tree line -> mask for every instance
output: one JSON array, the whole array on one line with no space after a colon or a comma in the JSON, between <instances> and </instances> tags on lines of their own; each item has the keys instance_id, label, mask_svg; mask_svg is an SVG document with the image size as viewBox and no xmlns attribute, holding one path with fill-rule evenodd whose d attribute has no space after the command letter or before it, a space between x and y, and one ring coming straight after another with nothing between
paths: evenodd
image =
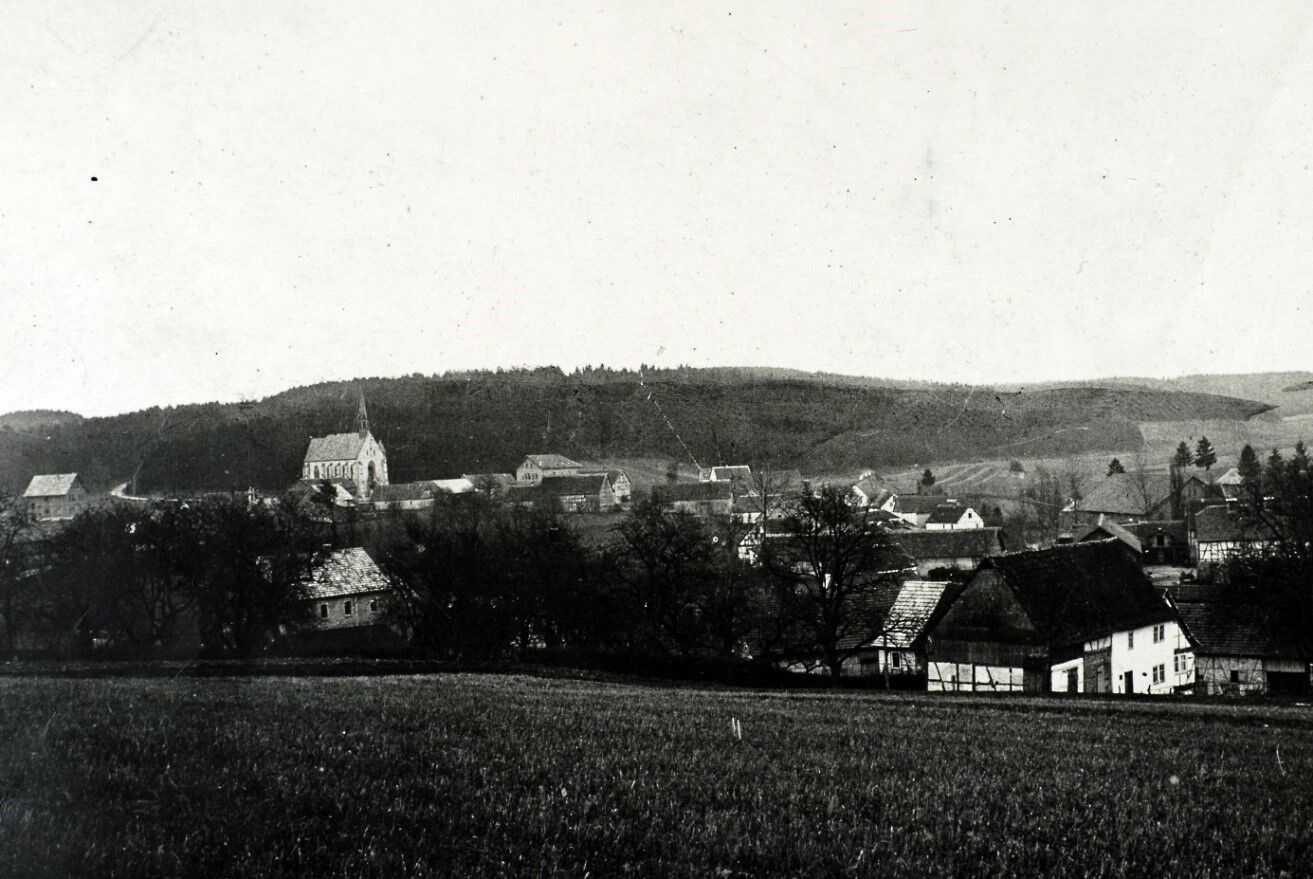
<instances>
[{"instance_id":1,"label":"tree line","mask_svg":"<svg viewBox=\"0 0 1313 879\"><path fill-rule=\"evenodd\" d=\"M481 492L440 496L430 510L389 512L345 530L330 525L321 506L293 501L252 502L244 496L219 496L186 503L120 504L87 511L41 540L16 504L3 517L0 616L7 656L17 651L82 656L142 657L191 655L251 657L273 650L312 625L308 585L334 540L364 544L392 586L383 618L411 648L437 658L457 660L517 659L548 650L769 663L786 657L836 673L858 648L878 636L907 561L883 530L871 524L843 490L826 487L791 499L764 530L732 517L704 518L669 511L654 500L643 500L600 532L582 532L574 526L595 520L503 504Z\"/></svg>"}]
</instances>

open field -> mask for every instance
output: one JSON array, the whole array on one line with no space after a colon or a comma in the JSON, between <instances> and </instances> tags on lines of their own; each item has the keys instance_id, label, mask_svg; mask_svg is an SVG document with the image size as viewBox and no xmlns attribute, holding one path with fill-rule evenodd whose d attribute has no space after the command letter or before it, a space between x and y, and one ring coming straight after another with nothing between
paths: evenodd
<instances>
[{"instance_id":1,"label":"open field","mask_svg":"<svg viewBox=\"0 0 1313 879\"><path fill-rule=\"evenodd\" d=\"M1313 715L1307 708L1246 707L713 691L516 677L448 675L424 677L98 680L0 679L0 875L245 875L294 872L340 876L414 874L877 875L1233 876L1306 874L1313 838ZM731 717L742 721L742 739L731 734Z\"/></svg>"}]
</instances>

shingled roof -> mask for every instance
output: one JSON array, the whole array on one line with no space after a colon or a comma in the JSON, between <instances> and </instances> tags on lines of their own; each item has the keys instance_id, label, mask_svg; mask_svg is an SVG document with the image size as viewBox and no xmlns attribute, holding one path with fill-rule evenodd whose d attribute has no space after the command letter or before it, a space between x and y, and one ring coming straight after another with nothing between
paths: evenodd
<instances>
[{"instance_id":1,"label":"shingled roof","mask_svg":"<svg viewBox=\"0 0 1313 879\"><path fill-rule=\"evenodd\" d=\"M1249 521L1240 508L1230 504L1217 504L1201 508L1194 516L1195 534L1196 541L1204 543L1257 541L1270 539L1271 535L1257 522Z\"/></svg>"},{"instance_id":2,"label":"shingled roof","mask_svg":"<svg viewBox=\"0 0 1313 879\"><path fill-rule=\"evenodd\" d=\"M79 480L77 473L66 473L64 474L49 474L33 476L24 493L24 498L65 497Z\"/></svg>"},{"instance_id":3,"label":"shingled roof","mask_svg":"<svg viewBox=\"0 0 1313 879\"><path fill-rule=\"evenodd\" d=\"M306 594L309 599L335 598L388 591L392 587L370 555L362 548L356 547L333 551L314 568Z\"/></svg>"},{"instance_id":4,"label":"shingled roof","mask_svg":"<svg viewBox=\"0 0 1313 879\"><path fill-rule=\"evenodd\" d=\"M1116 538L1006 554L985 560L977 577L989 570L996 571L1019 601L1039 633L1054 646L1092 640L1120 631L1171 620L1175 614L1124 544Z\"/></svg>"},{"instance_id":5,"label":"shingled roof","mask_svg":"<svg viewBox=\"0 0 1313 879\"><path fill-rule=\"evenodd\" d=\"M897 544L914 560L957 558L982 558L1003 553L1004 549L1000 527L987 527L978 529L890 532L891 539Z\"/></svg>"},{"instance_id":6,"label":"shingled roof","mask_svg":"<svg viewBox=\"0 0 1313 879\"><path fill-rule=\"evenodd\" d=\"M963 516L969 508L956 504L940 504L931 514L927 521L927 525L932 524L956 524Z\"/></svg>"},{"instance_id":7,"label":"shingled roof","mask_svg":"<svg viewBox=\"0 0 1313 879\"><path fill-rule=\"evenodd\" d=\"M1077 541L1084 542L1097 539L1114 538L1120 540L1136 553L1142 552L1142 542L1137 535L1101 513L1097 523L1081 534Z\"/></svg>"},{"instance_id":8,"label":"shingled roof","mask_svg":"<svg viewBox=\"0 0 1313 879\"><path fill-rule=\"evenodd\" d=\"M1072 507L1075 511L1130 516L1147 516L1156 504L1145 498L1145 492L1136 475L1124 472L1109 475Z\"/></svg>"},{"instance_id":9,"label":"shingled roof","mask_svg":"<svg viewBox=\"0 0 1313 879\"><path fill-rule=\"evenodd\" d=\"M909 495L898 495L895 501L893 512L900 514L927 515L932 514L937 508L950 502L949 498L942 494L911 494Z\"/></svg>"},{"instance_id":10,"label":"shingled roof","mask_svg":"<svg viewBox=\"0 0 1313 879\"><path fill-rule=\"evenodd\" d=\"M366 438L356 431L351 433L343 433L311 438L305 457L305 464L324 461L334 461L355 460L359 455Z\"/></svg>"}]
</instances>

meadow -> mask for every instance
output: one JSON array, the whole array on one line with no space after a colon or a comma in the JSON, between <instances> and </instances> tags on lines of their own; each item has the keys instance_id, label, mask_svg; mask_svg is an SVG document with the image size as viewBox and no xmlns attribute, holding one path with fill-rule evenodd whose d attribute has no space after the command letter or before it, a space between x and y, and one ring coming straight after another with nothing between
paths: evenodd
<instances>
[{"instance_id":1,"label":"meadow","mask_svg":"<svg viewBox=\"0 0 1313 879\"><path fill-rule=\"evenodd\" d=\"M0 678L0 875L316 875L979 876L1297 876L1313 870L1313 712L1309 708L698 689L517 676L454 674L352 678Z\"/></svg>"}]
</instances>

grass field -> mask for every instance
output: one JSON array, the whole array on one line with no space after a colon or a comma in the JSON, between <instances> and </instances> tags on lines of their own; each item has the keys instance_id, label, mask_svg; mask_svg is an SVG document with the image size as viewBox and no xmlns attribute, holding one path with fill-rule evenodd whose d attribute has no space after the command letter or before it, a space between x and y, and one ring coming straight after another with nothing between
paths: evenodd
<instances>
[{"instance_id":1,"label":"grass field","mask_svg":"<svg viewBox=\"0 0 1313 879\"><path fill-rule=\"evenodd\" d=\"M1313 713L1304 708L1181 705L712 691L511 676L447 675L422 677L173 679L0 679L0 875L542 875L591 875L1164 876L1309 875L1313 838Z\"/></svg>"}]
</instances>

